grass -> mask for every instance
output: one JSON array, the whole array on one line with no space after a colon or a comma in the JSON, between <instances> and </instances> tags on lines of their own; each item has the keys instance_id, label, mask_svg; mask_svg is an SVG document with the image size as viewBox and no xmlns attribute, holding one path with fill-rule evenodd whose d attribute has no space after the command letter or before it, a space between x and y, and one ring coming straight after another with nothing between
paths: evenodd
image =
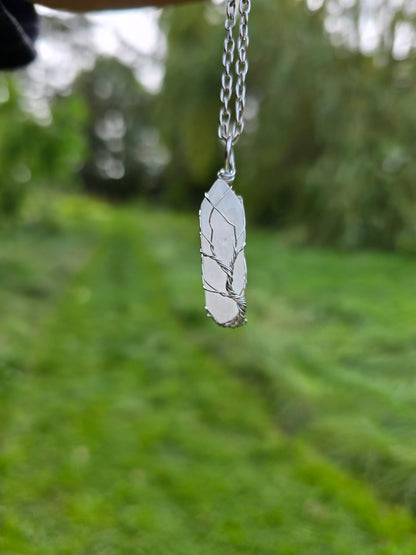
<instances>
[{"instance_id":1,"label":"grass","mask_svg":"<svg viewBox=\"0 0 416 555\"><path fill-rule=\"evenodd\" d=\"M55 202L57 225L47 229L32 224L2 235L0 245L0 389L0 554L290 555L416 554L416 381L414 377L416 357L416 260L391 254L347 253L290 248L275 234L250 229L247 253L249 268L249 325L239 330L222 330L204 317L199 267L197 219L145 207L113 208L73 196Z\"/></svg>"}]
</instances>

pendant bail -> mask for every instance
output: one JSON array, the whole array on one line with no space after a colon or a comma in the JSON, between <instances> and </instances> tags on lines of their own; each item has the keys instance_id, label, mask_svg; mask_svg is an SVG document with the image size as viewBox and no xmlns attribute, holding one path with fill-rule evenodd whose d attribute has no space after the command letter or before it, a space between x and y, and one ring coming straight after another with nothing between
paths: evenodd
<instances>
[{"instance_id":1,"label":"pendant bail","mask_svg":"<svg viewBox=\"0 0 416 555\"><path fill-rule=\"evenodd\" d=\"M233 140L232 136L228 136L226 143L225 162L225 167L218 172L218 177L223 180L228 184L231 185L234 180L236 175L235 160L234 153Z\"/></svg>"}]
</instances>

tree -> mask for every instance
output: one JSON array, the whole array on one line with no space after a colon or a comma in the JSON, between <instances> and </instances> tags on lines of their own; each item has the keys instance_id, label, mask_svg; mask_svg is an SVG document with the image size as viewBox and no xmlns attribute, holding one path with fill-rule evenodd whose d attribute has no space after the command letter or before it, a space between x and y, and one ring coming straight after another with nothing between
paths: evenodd
<instances>
[{"instance_id":1,"label":"tree","mask_svg":"<svg viewBox=\"0 0 416 555\"><path fill-rule=\"evenodd\" d=\"M0 164L2 170L0 178L0 215L3 221L16 217L22 205L29 186L47 185L57 187L69 184L73 185L86 151L86 146L82 133L85 117L85 112L82 100L75 96L70 98L64 97L55 100L50 106L50 112L47 119L40 120L33 114L24 109L19 87L15 80L10 77L3 77L0 82Z\"/></svg>"},{"instance_id":2,"label":"tree","mask_svg":"<svg viewBox=\"0 0 416 555\"><path fill-rule=\"evenodd\" d=\"M158 192L160 168L165 164L165 153L159 145L158 132L152 124L152 110L153 96L140 85L131 69L115 58L98 58L92 71L83 72L72 89L82 96L88 106L88 126L87 133L90 152L89 157L81 172L85 188L89 191L104 194L113 199L126 199L139 195L154 195Z\"/></svg>"},{"instance_id":3,"label":"tree","mask_svg":"<svg viewBox=\"0 0 416 555\"><path fill-rule=\"evenodd\" d=\"M311 13L302 2L258 0L252 12L250 26L247 127L236 149L238 172L235 187L244 197L248 216L258 223L282 227L294 226L302 228L308 241L347 246L376 246L386 248L416 245L414 225L416 186L416 164L413 149L412 131L415 127L416 112L412 108L414 85L411 76L416 66L413 59L394 59L392 40L383 40L371 55L361 53L358 40L342 40L323 31L329 19L324 4ZM219 106L220 62L224 32L222 9L211 5L197 5L165 14L162 23L167 33L168 49L165 80L160 99L159 118L164 140L172 152L167 175L170 185L169 199L176 205L188 199L196 205L209 187L223 161L215 136ZM352 6L349 15L352 22L356 21L357 6ZM397 12L387 26L397 30Z\"/></svg>"}]
</instances>

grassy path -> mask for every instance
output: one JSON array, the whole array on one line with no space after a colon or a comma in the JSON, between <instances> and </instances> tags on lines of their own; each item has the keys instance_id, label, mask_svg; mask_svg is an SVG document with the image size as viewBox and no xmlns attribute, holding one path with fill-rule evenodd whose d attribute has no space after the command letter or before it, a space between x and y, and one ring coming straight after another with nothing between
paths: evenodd
<instances>
[{"instance_id":1,"label":"grassy path","mask_svg":"<svg viewBox=\"0 0 416 555\"><path fill-rule=\"evenodd\" d=\"M416 513L416 372L416 299L414 288L416 277L416 262L410 257L367 253L349 254L309 249L291 249L284 246L274 234L251 233L248 252L250 270L248 295L250 326L223 341L222 330L213 330L191 311L200 304L199 285L189 281L193 271L188 267L172 272L169 266L174 264L175 241L182 247L181 260L196 265L195 246L188 238L196 234L193 222L186 218L175 223L176 236L165 227L163 214L158 221L153 220L152 230L148 235L148 246L170 273L171 305L176 307L178 317L192 325L195 340L237 375L261 393L280 429L286 433L312 445L350 473L374 485L385 500L405 505ZM185 298L181 294L183 281L190 292Z\"/></svg>"},{"instance_id":2,"label":"grassy path","mask_svg":"<svg viewBox=\"0 0 416 555\"><path fill-rule=\"evenodd\" d=\"M402 499L399 487L391 497L363 463L371 452L377 473L383 461L408 483L413 463L411 445L403 445L414 420L411 392L390 387L394 377L387 367L369 377L352 363L375 339L388 335L376 309L361 322L362 303L376 286L362 285L363 293L344 279L346 290L328 294L328 284L319 280L320 256L339 280L345 273L345 257L315 253L299 255L276 245L274 237L253 234L251 257L253 289L250 327L229 334L202 317L197 239L192 219L146 210L112 210L91 204L81 231L66 226L60 238L35 244L48 245L55 256L52 266L46 252L35 258L32 249L23 250L23 265L36 258L40 274L50 278L48 302L33 305L25 301L19 319L34 323L40 309L46 312L39 326L27 327L27 339L17 337L9 350L14 353L25 345L28 355L19 354L23 370L8 386L0 439L0 553L27 554L266 555L270 554L347 555L351 553L413 555L416 551L416 528L410 513L413 500ZM412 360L411 331L407 343L400 334L387 356ZM348 337L358 324L367 333L348 344ZM65 260L64 279L52 272ZM71 215L84 208L69 200ZM361 276L374 275L363 263ZM13 296L5 295L4 304L16 302ZM388 434L397 438L391 447ZM371 353L363 362L371 366ZM399 293L391 302L401 303ZM299 270L309 274L302 280Z\"/></svg>"}]
</instances>

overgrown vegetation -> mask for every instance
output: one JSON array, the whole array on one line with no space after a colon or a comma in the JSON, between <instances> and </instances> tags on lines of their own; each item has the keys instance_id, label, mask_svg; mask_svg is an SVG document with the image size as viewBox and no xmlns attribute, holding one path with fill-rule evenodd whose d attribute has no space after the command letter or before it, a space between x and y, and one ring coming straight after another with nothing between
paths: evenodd
<instances>
[{"instance_id":1,"label":"overgrown vegetation","mask_svg":"<svg viewBox=\"0 0 416 555\"><path fill-rule=\"evenodd\" d=\"M173 554L366 554L413 555L416 549L415 500L415 389L414 382L416 305L413 292L415 261L398 255L352 254L288 248L278 235L252 230L249 249L249 326L237 331L219 329L203 316L196 219L175 215L146 207L112 208L79 198L53 199L56 222L55 231L47 233L34 223L1 237L0 307L2 324L0 434L1 551L32 554L114 553Z\"/></svg>"},{"instance_id":2,"label":"overgrown vegetation","mask_svg":"<svg viewBox=\"0 0 416 555\"><path fill-rule=\"evenodd\" d=\"M414 19L410 8L397 11L383 2L386 22L374 24L385 39L371 55L364 55L358 49L323 31L328 15L324 1L320 10L309 13L304 2L258 0L251 16L250 67L248 78L248 103L246 132L237 148L238 174L236 188L243 193L248 214L252 221L280 228L300 228L307 242L348 247L415 248L415 178L416 172L413 133L416 123L416 113L412 106L416 84L413 78L415 60L412 56L399 60L392 55L399 26ZM223 37L222 6L196 5L165 13L164 22L169 44L159 123L172 153L167 194L170 200L180 206L200 198L222 162L221 153L209 138L215 133L218 109L219 65ZM330 12L350 39L360 37L360 3L331 2Z\"/></svg>"},{"instance_id":3,"label":"overgrown vegetation","mask_svg":"<svg viewBox=\"0 0 416 555\"><path fill-rule=\"evenodd\" d=\"M371 55L364 56L355 45L323 32L327 2L310 14L302 2L257 0L252 19L246 132L237 149L239 173L235 188L243 194L250 221L248 252L248 327L238 330L218 329L204 316L196 209L223 162L216 138L220 58L223 34L221 8L205 3L166 11L161 21L167 37L166 77L161 92L154 95L138 84L133 70L115 58L95 60L95 69L85 71L67 90L40 96L10 76L0 81L0 553L38 554L255 555L414 555L416 551L416 389L414 375L416 360L416 261L408 254L416 249L413 81L414 58L393 56L397 28L413 19L412 10L390 6L383 40ZM78 29L88 37L89 20L78 17L44 27L55 42L63 35L74 56L86 54ZM331 2L345 28L357 30L360 19L358 2ZM81 194L82 188L110 199L129 200L129 204L113 206ZM367 247L360 251L332 250L338 247Z\"/></svg>"},{"instance_id":4,"label":"overgrown vegetation","mask_svg":"<svg viewBox=\"0 0 416 555\"><path fill-rule=\"evenodd\" d=\"M415 183L416 168L413 132L416 126L414 73L416 63L411 51L397 55L395 44L403 43L403 29L412 24L414 16L410 4L406 9L384 2L383 21L378 21L379 45L366 55L357 47L365 35L359 30L370 14L363 16L361 3L324 2L311 13L304 2L258 0L251 17L246 131L237 148L238 176L235 187L243 194L249 219L257 224L295 231L298 239L310 244L412 251L416 250L415 205L416 194ZM216 138L219 103L220 66L223 37L223 6L199 3L166 10L161 19L168 46L165 62L165 77L161 91L153 95L137 82L134 67L140 67L139 55L129 50L124 58L132 60L129 68L117 58L95 58L95 64L56 96L48 90L51 117L42 117L24 109L25 101L13 80L3 80L0 98L0 131L1 159L0 206L4 217L16 213L27 182L65 185L81 181L86 189L122 201L139 195L177 208L196 208L223 163L223 153ZM89 20L74 16L74 22L65 18L65 24L49 23L44 32L52 43L64 40L75 59L85 55L80 47L80 32L87 41ZM93 49L93 43L87 42L85 48Z\"/></svg>"},{"instance_id":5,"label":"overgrown vegetation","mask_svg":"<svg viewBox=\"0 0 416 555\"><path fill-rule=\"evenodd\" d=\"M80 184L76 177L87 156L87 141L83 134L86 112L83 99L77 96L57 98L51 104L47 114L34 114L24 106L25 100L15 80L10 77L0 76L0 225L8 221L12 221L19 216L28 189L47 186L53 190L69 187L73 188Z\"/></svg>"}]
</instances>

